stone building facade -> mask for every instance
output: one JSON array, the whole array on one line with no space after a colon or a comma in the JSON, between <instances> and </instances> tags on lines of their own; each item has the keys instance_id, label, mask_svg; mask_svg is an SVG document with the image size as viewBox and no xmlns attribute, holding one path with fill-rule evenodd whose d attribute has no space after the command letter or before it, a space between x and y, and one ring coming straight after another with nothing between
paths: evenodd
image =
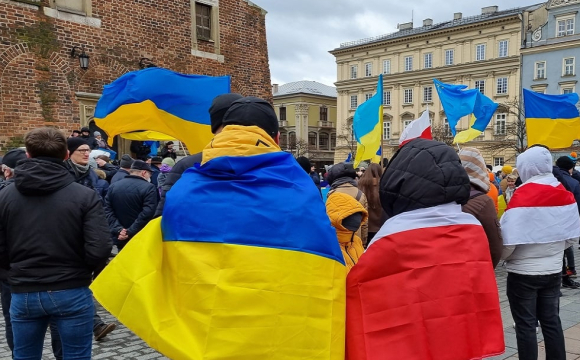
<instances>
[{"instance_id":1,"label":"stone building facade","mask_svg":"<svg viewBox=\"0 0 580 360\"><path fill-rule=\"evenodd\" d=\"M372 96L376 88L378 75L382 72L384 81L383 154L390 159L398 147L398 139L405 126L429 109L435 138L451 143L452 139L444 112L433 84L434 77L446 83L467 85L470 89L476 88L501 105L484 134L467 145L481 148L487 163L495 165L515 162L516 151L512 145L513 139L507 129L518 120L520 89L520 46L522 39L522 22L520 18L526 8L499 10L497 6L482 8L480 15L465 17L460 13L455 13L452 20L436 24L430 19L425 19L420 27L412 23L400 24L396 33L345 43L330 52L336 57L338 102L337 129L344 131L351 124L356 107ZM343 161L353 146L344 140L338 142L335 157L336 161ZM464 117L457 126L457 131L468 129L468 118ZM339 135L339 140L347 137Z\"/></svg>"},{"instance_id":2,"label":"stone building facade","mask_svg":"<svg viewBox=\"0 0 580 360\"><path fill-rule=\"evenodd\" d=\"M313 81L298 81L279 86L274 83L273 88L273 104L279 120L280 128L280 145L283 150L293 153L296 157L305 156L309 158L320 171L324 171L324 166L334 164L334 150L336 146L336 121L337 117L336 88Z\"/></svg>"},{"instance_id":3,"label":"stone building facade","mask_svg":"<svg viewBox=\"0 0 580 360\"><path fill-rule=\"evenodd\" d=\"M232 76L232 92L272 99L266 39L265 11L249 0L192 0L188 1L90 0L0 0L0 151L21 145L23 135L30 129L41 126L55 126L67 132L92 124L93 113L103 87L125 73L151 64L184 73L218 76L227 75ZM88 69L81 69L78 56L84 52L89 58ZM127 148L123 140L121 150ZM75 46L75 57L70 57Z\"/></svg>"}]
</instances>

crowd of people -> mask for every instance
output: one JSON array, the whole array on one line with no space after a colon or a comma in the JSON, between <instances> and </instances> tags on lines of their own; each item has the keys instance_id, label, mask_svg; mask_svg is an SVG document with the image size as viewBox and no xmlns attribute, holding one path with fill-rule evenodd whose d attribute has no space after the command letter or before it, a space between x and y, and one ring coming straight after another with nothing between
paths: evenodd
<instances>
[{"instance_id":1,"label":"crowd of people","mask_svg":"<svg viewBox=\"0 0 580 360\"><path fill-rule=\"evenodd\" d=\"M539 321L544 336L548 358L565 360L565 346L558 308L561 288L578 288L572 246L580 236L580 174L575 170L576 154L558 158L554 166L548 149L537 144L518 156L516 169L504 165L500 174L493 174L478 149L466 147L458 151L434 141L416 139L401 147L390 161L358 168L347 162L332 165L321 179L307 157L296 158L296 167L301 167L318 190L324 181L330 187L325 206L348 270L347 291L363 283L366 290L393 282L413 293L412 284L401 284L400 275L404 267L443 268L449 265L417 249L419 260L406 258L405 254L395 255L393 246L408 247L428 241L433 251L447 252L451 241L458 240L468 230L470 245L459 250L456 272L468 264L477 264L478 271L470 272L470 281L484 284L477 290L467 287L473 293L494 287L493 272L503 258L508 274L507 292L515 325L520 359L537 359L536 328ZM114 255L113 246L119 251L153 219L163 215L167 195L187 170L204 162L205 151L178 159L172 142L165 143L157 156L146 152L151 146L135 143L133 155L124 154L115 165L105 152L109 147L97 130L91 134L88 128L73 131L69 138L55 128L38 128L25 135L25 149L13 149L2 158L3 181L0 185L0 271L2 307L6 325L6 337L15 359L41 359L45 332L50 328L54 353L57 359L90 359L92 339L100 340L115 329L115 324L105 324L99 316L89 286ZM467 325L460 341L479 339L481 348L453 348L453 340L443 349L428 342L413 344L412 339L400 340L392 329L379 336L366 337L362 328L346 335L347 359L362 359L383 345L399 341L397 347L402 353L383 357L419 359L420 355L400 357L407 352L431 356L435 359L465 359L496 355L501 351L496 331L478 333ZM209 110L212 132L217 136L227 127L235 133L241 127L256 127L264 141L244 146L273 146L278 143L278 122L270 105L260 99L233 94L217 96ZM494 309L488 327L500 326L498 297L496 289L487 294L488 309ZM438 291L453 293L453 276L441 276ZM385 272L368 261L382 255L390 270L401 264L401 269ZM393 303L373 303L375 313L393 311ZM362 315L352 316L348 313L347 328L357 329ZM416 219L439 231L417 233ZM437 330L446 333L459 324L450 319ZM432 309L434 318L442 312L454 313L456 309ZM255 108L259 108L263 116L247 117ZM400 237L403 230L414 232L412 237ZM401 309L409 299L398 299ZM297 198L305 189L295 189ZM434 331L428 325L420 331ZM366 347L359 344L361 338L365 339ZM206 191L220 191L213 186ZM408 314L397 314L402 320ZM453 355L440 357L446 351Z\"/></svg>"}]
</instances>

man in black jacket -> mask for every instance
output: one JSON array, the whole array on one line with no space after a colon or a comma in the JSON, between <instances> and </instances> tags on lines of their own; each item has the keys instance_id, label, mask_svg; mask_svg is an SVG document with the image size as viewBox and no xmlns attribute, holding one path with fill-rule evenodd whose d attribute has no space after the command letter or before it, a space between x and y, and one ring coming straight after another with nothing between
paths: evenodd
<instances>
[{"instance_id":1,"label":"man in black jacket","mask_svg":"<svg viewBox=\"0 0 580 360\"><path fill-rule=\"evenodd\" d=\"M134 160L132 159L130 155L126 154L124 154L121 158L119 164L120 167L116 174L113 176L110 182L111 185L123 179L130 174L129 173L129 172Z\"/></svg>"},{"instance_id":2,"label":"man in black jacket","mask_svg":"<svg viewBox=\"0 0 580 360\"><path fill-rule=\"evenodd\" d=\"M99 147L98 142L96 138L90 135L90 129L87 127L83 127L81 130L81 134L80 138L84 139L89 146L91 150L96 149Z\"/></svg>"},{"instance_id":3,"label":"man in black jacket","mask_svg":"<svg viewBox=\"0 0 580 360\"><path fill-rule=\"evenodd\" d=\"M66 138L59 130L52 128L40 128L31 131L24 137L28 159L16 165L14 183L0 192L0 268L9 269L9 282L12 288L12 301L10 310L14 339L14 358L41 358L45 332L50 321L55 323L61 338L64 358L90 358L92 342L94 305L90 288L93 270L104 264L110 254L111 246L101 201L95 191L76 183L63 164L68 155Z\"/></svg>"},{"instance_id":4,"label":"man in black jacket","mask_svg":"<svg viewBox=\"0 0 580 360\"><path fill-rule=\"evenodd\" d=\"M166 197L166 194L181 177L185 170L197 164L201 163L202 159L202 152L185 157L176 163L175 165L167 175L164 184L163 184L159 203L155 212L155 217L158 217L162 215ZM241 94L233 93L227 93L229 94L218 95L213 101L209 110L212 134L216 135L222 131L223 127L223 117L234 102L242 98Z\"/></svg>"},{"instance_id":5,"label":"man in black jacket","mask_svg":"<svg viewBox=\"0 0 580 360\"><path fill-rule=\"evenodd\" d=\"M150 183L152 172L150 166L143 161L139 160L135 160L131 166L130 175L119 181L111 185L105 199L105 210L111 235L116 243L118 250L121 251L128 241L142 229L153 217L157 204L157 190L154 185Z\"/></svg>"}]
</instances>

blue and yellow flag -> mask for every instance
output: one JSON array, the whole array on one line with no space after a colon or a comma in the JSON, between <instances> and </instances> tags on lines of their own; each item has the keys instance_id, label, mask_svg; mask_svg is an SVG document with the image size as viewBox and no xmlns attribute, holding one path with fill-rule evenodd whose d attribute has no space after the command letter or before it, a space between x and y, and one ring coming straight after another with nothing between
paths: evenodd
<instances>
[{"instance_id":1,"label":"blue and yellow flag","mask_svg":"<svg viewBox=\"0 0 580 360\"><path fill-rule=\"evenodd\" d=\"M132 132L146 130L160 133L170 138L177 139L185 143L191 153L201 151L213 137L210 125L210 119L208 111L214 98L219 95L230 92L230 76L218 77L180 74L167 69L153 67L125 74L104 88L102 96L96 106L95 115L96 124L107 133L111 146L114 136Z\"/></svg>"},{"instance_id":2,"label":"blue and yellow flag","mask_svg":"<svg viewBox=\"0 0 580 360\"><path fill-rule=\"evenodd\" d=\"M376 156L381 147L382 133L383 103L382 105L383 83L382 73L378 78L377 93L358 107L355 112L353 122L353 129L357 144L357 150L354 163L355 169L364 160L370 159L374 162L381 158Z\"/></svg>"},{"instance_id":3,"label":"blue and yellow flag","mask_svg":"<svg viewBox=\"0 0 580 360\"><path fill-rule=\"evenodd\" d=\"M281 151L272 138L259 128L229 125L204 149L201 167L188 169L167 195L162 221L157 218L132 239L99 276L92 286L95 296L101 304L124 324L153 347L172 359L294 360L299 359L344 360L346 269L338 241L326 213L318 191L310 178L299 166L292 155Z\"/></svg>"},{"instance_id":4,"label":"blue and yellow flag","mask_svg":"<svg viewBox=\"0 0 580 360\"><path fill-rule=\"evenodd\" d=\"M443 83L436 79L434 79L434 84L446 115L449 125L451 133L455 136L456 134L456 127L461 117L469 115L473 113L479 91L475 89L467 90L467 85L455 85Z\"/></svg>"},{"instance_id":5,"label":"blue and yellow flag","mask_svg":"<svg viewBox=\"0 0 580 360\"><path fill-rule=\"evenodd\" d=\"M538 93L525 89L523 91L528 145L541 144L551 148L565 148L571 146L574 140L580 139L580 117L578 109L575 105L579 102L579 97L577 93L558 95L551 95Z\"/></svg>"},{"instance_id":6,"label":"blue and yellow flag","mask_svg":"<svg viewBox=\"0 0 580 360\"><path fill-rule=\"evenodd\" d=\"M494 102L477 90L476 100L472 111L473 114L469 124L469 129L466 130L459 133L455 136L454 143L465 143L473 140L483 133L491 120L498 107L498 104Z\"/></svg>"}]
</instances>

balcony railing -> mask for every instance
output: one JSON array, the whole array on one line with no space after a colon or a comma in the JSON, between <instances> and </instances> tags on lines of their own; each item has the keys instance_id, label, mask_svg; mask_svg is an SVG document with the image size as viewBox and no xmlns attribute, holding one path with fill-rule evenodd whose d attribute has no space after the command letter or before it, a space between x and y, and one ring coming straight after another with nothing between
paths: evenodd
<instances>
[{"instance_id":1,"label":"balcony railing","mask_svg":"<svg viewBox=\"0 0 580 360\"><path fill-rule=\"evenodd\" d=\"M323 128L334 128L335 126L333 122L329 121L318 121L318 127Z\"/></svg>"}]
</instances>

